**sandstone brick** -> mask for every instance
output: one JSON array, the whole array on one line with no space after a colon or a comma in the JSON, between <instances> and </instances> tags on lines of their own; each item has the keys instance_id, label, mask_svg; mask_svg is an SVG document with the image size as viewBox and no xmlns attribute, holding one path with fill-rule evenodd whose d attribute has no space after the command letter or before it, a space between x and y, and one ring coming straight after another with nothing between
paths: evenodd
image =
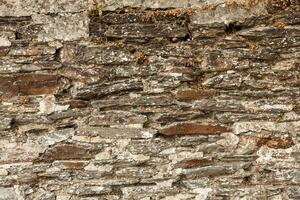
<instances>
[{"instance_id":1,"label":"sandstone brick","mask_svg":"<svg viewBox=\"0 0 300 200\"><path fill-rule=\"evenodd\" d=\"M220 134L224 132L228 132L231 130L223 126L210 124L206 124L190 123L181 123L183 124L178 124L174 125L164 128L160 131L162 134L170 136L175 135L213 135Z\"/></svg>"}]
</instances>

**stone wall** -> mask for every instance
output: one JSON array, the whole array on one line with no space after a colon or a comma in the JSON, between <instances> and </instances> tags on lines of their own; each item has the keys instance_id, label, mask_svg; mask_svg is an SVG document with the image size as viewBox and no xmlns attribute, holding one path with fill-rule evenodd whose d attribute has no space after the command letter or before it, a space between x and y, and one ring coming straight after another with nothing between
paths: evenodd
<instances>
[{"instance_id":1,"label":"stone wall","mask_svg":"<svg viewBox=\"0 0 300 200\"><path fill-rule=\"evenodd\" d=\"M300 2L295 0L78 0L0 0L0 200L195 200L237 200L242 199L275 200L300 199L300 36Z\"/></svg>"}]
</instances>

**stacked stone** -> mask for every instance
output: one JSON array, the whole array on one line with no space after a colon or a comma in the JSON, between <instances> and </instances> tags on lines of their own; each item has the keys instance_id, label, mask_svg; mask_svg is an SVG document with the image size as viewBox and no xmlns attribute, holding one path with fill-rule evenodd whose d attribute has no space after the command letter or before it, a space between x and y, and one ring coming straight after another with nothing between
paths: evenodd
<instances>
[{"instance_id":1,"label":"stacked stone","mask_svg":"<svg viewBox=\"0 0 300 200\"><path fill-rule=\"evenodd\" d=\"M299 1L294 0L184 0L180 1L154 0L65 0L47 1L16 0L12 1L0 1L0 194L0 200L145 200L266 199L300 199L300 146L299 142L300 124L300 23Z\"/></svg>"}]
</instances>

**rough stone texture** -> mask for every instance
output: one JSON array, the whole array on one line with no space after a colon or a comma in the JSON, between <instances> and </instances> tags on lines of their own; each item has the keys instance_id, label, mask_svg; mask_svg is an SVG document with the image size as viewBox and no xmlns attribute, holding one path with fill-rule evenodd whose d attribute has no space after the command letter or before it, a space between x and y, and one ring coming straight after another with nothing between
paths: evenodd
<instances>
[{"instance_id":1,"label":"rough stone texture","mask_svg":"<svg viewBox=\"0 0 300 200\"><path fill-rule=\"evenodd\" d=\"M191 200L264 199L273 200L300 199L300 49L300 2L296 0L84 0L0 0L0 200Z\"/></svg>"}]
</instances>

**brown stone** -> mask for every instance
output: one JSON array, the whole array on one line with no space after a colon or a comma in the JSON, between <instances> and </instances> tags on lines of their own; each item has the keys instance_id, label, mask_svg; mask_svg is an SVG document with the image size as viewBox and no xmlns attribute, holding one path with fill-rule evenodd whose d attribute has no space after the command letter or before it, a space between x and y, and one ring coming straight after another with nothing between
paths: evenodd
<instances>
[{"instance_id":1,"label":"brown stone","mask_svg":"<svg viewBox=\"0 0 300 200\"><path fill-rule=\"evenodd\" d=\"M38 182L38 176L35 174L25 174L27 175L23 175L19 176L16 180L16 184L18 185L27 184L34 184Z\"/></svg>"},{"instance_id":2,"label":"brown stone","mask_svg":"<svg viewBox=\"0 0 300 200\"><path fill-rule=\"evenodd\" d=\"M55 146L48 150L40 156L36 161L51 162L55 160L66 160L79 159L83 160L90 159L94 157L94 155L98 153L98 151L85 146L72 144L60 144L56 146Z\"/></svg>"},{"instance_id":3,"label":"brown stone","mask_svg":"<svg viewBox=\"0 0 300 200\"><path fill-rule=\"evenodd\" d=\"M16 176L15 177L2 182L2 181L0 182L2 186L11 187L9 186L20 185L33 185L39 182L39 178L35 173L31 173L29 174L20 174ZM0 194L0 198L1 200L1 196Z\"/></svg>"},{"instance_id":4,"label":"brown stone","mask_svg":"<svg viewBox=\"0 0 300 200\"><path fill-rule=\"evenodd\" d=\"M3 94L14 96L19 94L26 95L34 95L49 94L53 94L58 85L58 78L56 75L36 74L21 74L23 75L8 76L4 76L0 77L0 92L5 93Z\"/></svg>"},{"instance_id":5,"label":"brown stone","mask_svg":"<svg viewBox=\"0 0 300 200\"><path fill-rule=\"evenodd\" d=\"M84 108L88 106L88 102L87 101L79 100L70 100L72 101L68 101L67 104L70 105L70 108Z\"/></svg>"},{"instance_id":6,"label":"brown stone","mask_svg":"<svg viewBox=\"0 0 300 200\"><path fill-rule=\"evenodd\" d=\"M207 166L213 163L213 161L208 159L193 159L191 160L187 160L181 161L175 164L175 168L182 168L186 169L190 168L199 167Z\"/></svg>"},{"instance_id":7,"label":"brown stone","mask_svg":"<svg viewBox=\"0 0 300 200\"><path fill-rule=\"evenodd\" d=\"M30 102L30 98L27 96L20 96L19 100L20 104L28 104Z\"/></svg>"},{"instance_id":8,"label":"brown stone","mask_svg":"<svg viewBox=\"0 0 300 200\"><path fill-rule=\"evenodd\" d=\"M161 132L162 134L171 136L174 135L198 135L196 134L203 135L208 135L221 134L221 133L230 131L228 128L218 125L201 124L193 123L186 123L182 124L179 124L162 129Z\"/></svg>"},{"instance_id":9,"label":"brown stone","mask_svg":"<svg viewBox=\"0 0 300 200\"><path fill-rule=\"evenodd\" d=\"M0 56L3 57L1 56L6 56L8 54L9 50L9 48L0 48Z\"/></svg>"},{"instance_id":10,"label":"brown stone","mask_svg":"<svg viewBox=\"0 0 300 200\"><path fill-rule=\"evenodd\" d=\"M203 90L179 90L176 94L176 98L181 101L189 101L202 99L208 97L212 95L212 93L211 91Z\"/></svg>"},{"instance_id":11,"label":"brown stone","mask_svg":"<svg viewBox=\"0 0 300 200\"><path fill-rule=\"evenodd\" d=\"M76 51L75 46L73 45L64 45L64 47L63 47L61 52L60 53L60 57L63 63L64 62L68 62L72 60L73 59L74 59Z\"/></svg>"},{"instance_id":12,"label":"brown stone","mask_svg":"<svg viewBox=\"0 0 300 200\"><path fill-rule=\"evenodd\" d=\"M69 161L66 161L62 162L62 163L65 169L79 170L84 168L86 165L86 163L85 162Z\"/></svg>"},{"instance_id":13,"label":"brown stone","mask_svg":"<svg viewBox=\"0 0 300 200\"><path fill-rule=\"evenodd\" d=\"M275 138L267 137L265 138L261 138L257 139L257 146L259 147L265 145L269 147L270 148L281 149L285 149L290 147L294 145L294 143L291 137L284 138L280 138L276 137Z\"/></svg>"}]
</instances>

